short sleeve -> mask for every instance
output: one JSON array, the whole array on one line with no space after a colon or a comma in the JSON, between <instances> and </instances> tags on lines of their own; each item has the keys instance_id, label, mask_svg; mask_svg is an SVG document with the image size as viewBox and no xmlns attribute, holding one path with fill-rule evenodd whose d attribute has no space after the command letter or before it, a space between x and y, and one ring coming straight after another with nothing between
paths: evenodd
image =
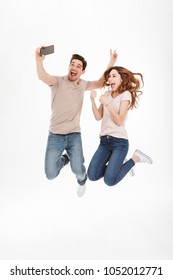
<instances>
[{"instance_id":1,"label":"short sleeve","mask_svg":"<svg viewBox=\"0 0 173 280\"><path fill-rule=\"evenodd\" d=\"M122 99L120 100L125 101L127 101L125 100L130 101L131 104L132 98L131 93L128 91L124 91L126 92L122 93Z\"/></svg>"},{"instance_id":2,"label":"short sleeve","mask_svg":"<svg viewBox=\"0 0 173 280\"><path fill-rule=\"evenodd\" d=\"M49 87L53 88L53 87L58 85L60 80L60 78L63 78L59 76L54 76L56 80L56 83L53 85L49 85Z\"/></svg>"}]
</instances>

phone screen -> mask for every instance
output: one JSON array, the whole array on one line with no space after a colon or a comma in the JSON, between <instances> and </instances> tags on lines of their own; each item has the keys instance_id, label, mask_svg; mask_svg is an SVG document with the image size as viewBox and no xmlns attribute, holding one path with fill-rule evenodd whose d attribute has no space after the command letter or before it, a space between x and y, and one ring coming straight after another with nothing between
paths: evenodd
<instances>
[{"instance_id":1,"label":"phone screen","mask_svg":"<svg viewBox=\"0 0 173 280\"><path fill-rule=\"evenodd\" d=\"M40 56L45 55L51 54L54 53L54 45L49 45L51 46L43 47L40 49Z\"/></svg>"}]
</instances>

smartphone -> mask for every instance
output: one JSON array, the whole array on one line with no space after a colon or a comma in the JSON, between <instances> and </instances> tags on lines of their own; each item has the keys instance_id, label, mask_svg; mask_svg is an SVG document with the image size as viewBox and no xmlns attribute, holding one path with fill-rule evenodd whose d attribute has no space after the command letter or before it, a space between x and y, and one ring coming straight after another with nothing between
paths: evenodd
<instances>
[{"instance_id":1,"label":"smartphone","mask_svg":"<svg viewBox=\"0 0 173 280\"><path fill-rule=\"evenodd\" d=\"M51 46L43 47L40 49L40 56L45 55L51 54L54 53L54 45L49 45Z\"/></svg>"}]
</instances>

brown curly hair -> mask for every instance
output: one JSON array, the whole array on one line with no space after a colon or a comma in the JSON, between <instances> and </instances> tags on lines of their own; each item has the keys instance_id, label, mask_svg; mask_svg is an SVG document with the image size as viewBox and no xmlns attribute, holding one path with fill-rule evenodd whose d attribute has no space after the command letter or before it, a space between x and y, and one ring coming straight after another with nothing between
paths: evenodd
<instances>
[{"instance_id":1,"label":"brown curly hair","mask_svg":"<svg viewBox=\"0 0 173 280\"><path fill-rule=\"evenodd\" d=\"M135 109L138 105L139 97L142 93L143 92L139 89L144 86L144 84L143 77L141 73L134 73L127 69L123 67L119 66L114 66L112 67L111 67L104 72L104 76L105 82L104 80L103 87L104 87L108 85L108 79L110 72L114 69L119 73L122 79L122 82L118 89L119 94L123 93L124 91L128 91L130 92L132 97L132 101L130 107L132 110L135 106ZM140 80L137 78L134 76L140 76Z\"/></svg>"}]
</instances>

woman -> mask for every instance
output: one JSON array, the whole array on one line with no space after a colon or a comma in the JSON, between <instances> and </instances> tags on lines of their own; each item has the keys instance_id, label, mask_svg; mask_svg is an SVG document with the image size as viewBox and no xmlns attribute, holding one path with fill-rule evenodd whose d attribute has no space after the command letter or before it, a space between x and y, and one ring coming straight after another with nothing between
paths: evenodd
<instances>
[{"instance_id":1,"label":"woman","mask_svg":"<svg viewBox=\"0 0 173 280\"><path fill-rule=\"evenodd\" d=\"M105 92L106 93L99 98L101 104L98 109L95 102L96 91L91 91L91 100L93 113L97 121L102 119L100 137L100 142L99 146L91 160L88 169L88 177L92 182L103 178L106 185L113 186L120 182L136 163L141 162L145 162L150 164L152 163L152 159L137 149L130 160L126 160L126 156L128 152L129 145L127 133L125 126L129 109L137 107L139 95L142 93L141 89L141 81L143 83L143 77L141 73L133 73L127 69L119 66L114 66L105 71L104 75L105 81L103 86L109 86L109 90Z\"/></svg>"}]
</instances>

